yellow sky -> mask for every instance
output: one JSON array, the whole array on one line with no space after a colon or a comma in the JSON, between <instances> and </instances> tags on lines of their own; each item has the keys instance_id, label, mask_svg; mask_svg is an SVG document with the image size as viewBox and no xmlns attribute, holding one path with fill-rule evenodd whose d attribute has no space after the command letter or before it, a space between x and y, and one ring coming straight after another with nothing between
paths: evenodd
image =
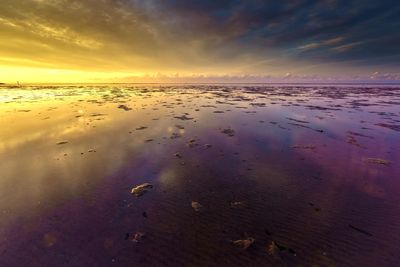
<instances>
[{"instance_id":1,"label":"yellow sky","mask_svg":"<svg viewBox=\"0 0 400 267\"><path fill-rule=\"evenodd\" d=\"M176 7L168 9L162 6L160 1L112 0L2 0L0 10L0 82L13 83L18 81L23 83L44 82L130 82L185 81L185 77L191 77L190 82L195 77L232 77L248 75L267 77L292 77L287 73L299 75L324 75L336 72L357 73L353 68L333 62L324 62L299 58L293 59L290 50L284 51L280 47L269 44L267 39L254 38L252 42L246 41L245 34L248 29L243 21L233 21L219 25L206 12L202 13L192 10L181 11ZM346 39L339 36L336 40L342 41ZM310 44L301 47L311 48ZM292 51L301 51L297 47Z\"/></svg>"}]
</instances>

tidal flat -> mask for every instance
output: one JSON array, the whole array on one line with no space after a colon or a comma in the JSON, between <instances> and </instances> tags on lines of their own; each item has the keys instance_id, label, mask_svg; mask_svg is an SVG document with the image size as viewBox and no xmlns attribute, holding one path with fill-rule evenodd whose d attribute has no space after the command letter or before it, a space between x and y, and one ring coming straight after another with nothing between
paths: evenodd
<instances>
[{"instance_id":1,"label":"tidal flat","mask_svg":"<svg viewBox=\"0 0 400 267\"><path fill-rule=\"evenodd\" d=\"M0 266L400 266L400 86L367 85L363 86L308 85L113 85L0 86Z\"/></svg>"}]
</instances>

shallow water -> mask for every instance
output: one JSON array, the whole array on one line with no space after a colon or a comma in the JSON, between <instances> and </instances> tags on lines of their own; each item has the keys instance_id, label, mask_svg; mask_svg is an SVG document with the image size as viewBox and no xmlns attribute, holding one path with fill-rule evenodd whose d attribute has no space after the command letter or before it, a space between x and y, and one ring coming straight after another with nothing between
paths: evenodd
<instances>
[{"instance_id":1,"label":"shallow water","mask_svg":"<svg viewBox=\"0 0 400 267\"><path fill-rule=\"evenodd\" d=\"M67 86L0 87L0 248L0 266L333 266L400 266L400 92L400 87L270 86L137 86L124 85ZM138 198L130 192L131 188L146 182L154 186ZM247 249L235 246L232 241L254 237L255 242ZM202 206L197 212L192 206L192 200Z\"/></svg>"}]
</instances>

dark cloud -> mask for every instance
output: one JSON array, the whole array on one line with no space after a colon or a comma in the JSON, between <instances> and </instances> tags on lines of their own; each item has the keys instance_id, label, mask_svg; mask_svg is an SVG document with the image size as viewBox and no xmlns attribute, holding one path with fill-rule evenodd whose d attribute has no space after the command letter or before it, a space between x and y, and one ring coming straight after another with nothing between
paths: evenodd
<instances>
[{"instance_id":1,"label":"dark cloud","mask_svg":"<svg viewBox=\"0 0 400 267\"><path fill-rule=\"evenodd\" d=\"M168 1L152 2L163 18L167 22L173 17L176 32L182 31L190 36L199 33L206 33L212 36L218 36L220 40L233 42L245 47L271 48L282 50L293 50L290 54L303 58L310 57L314 59L320 58L326 60L333 59L337 60L356 59L374 60L382 56L400 54L399 40L400 36L400 2L387 0L379 1L351 0L347 1L343 0L310 1L306 0L289 1L203 1L167 0ZM322 44L311 51L305 52L296 48L314 43ZM340 42L330 44L325 41L341 37ZM166 16L162 16L165 10Z\"/></svg>"}]
</instances>

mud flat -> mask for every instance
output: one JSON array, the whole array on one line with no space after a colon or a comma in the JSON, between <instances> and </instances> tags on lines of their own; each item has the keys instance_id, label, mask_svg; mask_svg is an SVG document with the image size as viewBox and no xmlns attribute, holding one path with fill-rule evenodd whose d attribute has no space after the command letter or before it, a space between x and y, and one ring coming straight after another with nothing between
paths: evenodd
<instances>
[{"instance_id":1,"label":"mud flat","mask_svg":"<svg viewBox=\"0 0 400 267\"><path fill-rule=\"evenodd\" d=\"M400 242L400 88L369 86L205 86L132 86L128 85L66 86L23 86L16 88L3 85L0 92L0 266L399 266Z\"/></svg>"}]
</instances>

